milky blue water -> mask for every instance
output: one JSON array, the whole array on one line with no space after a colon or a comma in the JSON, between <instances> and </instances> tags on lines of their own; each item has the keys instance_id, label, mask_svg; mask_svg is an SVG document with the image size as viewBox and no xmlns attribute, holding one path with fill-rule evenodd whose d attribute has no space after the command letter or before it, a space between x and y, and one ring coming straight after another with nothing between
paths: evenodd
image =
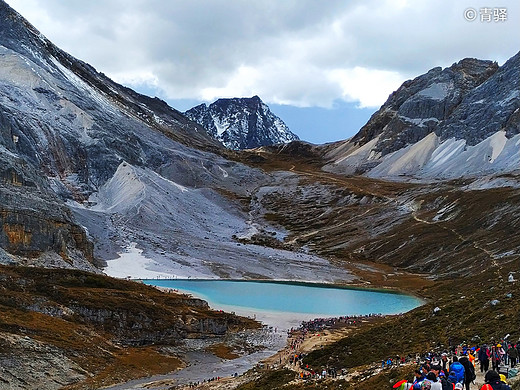
<instances>
[{"instance_id":1,"label":"milky blue water","mask_svg":"<svg viewBox=\"0 0 520 390\"><path fill-rule=\"evenodd\" d=\"M282 282L235 281L217 280L144 280L143 282L150 285L177 289L208 301L211 307L215 309L234 307L254 310L274 312L314 314L318 316L364 315L373 313L388 314L395 314L408 311L422 304L421 300L415 297L401 294L362 289L344 288L321 284L294 284Z\"/></svg>"}]
</instances>

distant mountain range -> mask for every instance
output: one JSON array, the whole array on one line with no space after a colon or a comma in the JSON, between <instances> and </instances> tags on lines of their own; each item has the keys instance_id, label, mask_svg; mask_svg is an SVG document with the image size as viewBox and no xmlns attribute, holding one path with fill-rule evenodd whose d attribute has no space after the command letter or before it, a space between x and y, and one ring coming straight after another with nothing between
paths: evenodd
<instances>
[{"instance_id":1,"label":"distant mountain range","mask_svg":"<svg viewBox=\"0 0 520 390\"><path fill-rule=\"evenodd\" d=\"M291 132L284 122L271 112L269 108L258 96L247 98L220 99L209 105L203 104L197 106L183 113L189 118L202 126L211 135L217 139L228 148L238 150L291 142L300 138Z\"/></svg>"}]
</instances>

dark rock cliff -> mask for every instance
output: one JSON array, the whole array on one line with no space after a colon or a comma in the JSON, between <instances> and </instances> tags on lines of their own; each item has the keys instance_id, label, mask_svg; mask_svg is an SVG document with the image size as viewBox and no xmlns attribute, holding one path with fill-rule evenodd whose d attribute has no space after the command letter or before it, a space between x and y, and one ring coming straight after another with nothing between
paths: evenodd
<instances>
[{"instance_id":1,"label":"dark rock cliff","mask_svg":"<svg viewBox=\"0 0 520 390\"><path fill-rule=\"evenodd\" d=\"M398 90L391 94L386 102L370 119L351 140L362 145L379 136L375 150L385 155L417 142L433 131L441 132L439 125L450 118L463 102L470 92L490 78L498 69L498 64L491 61L485 61L474 59L464 59L448 68L443 69L439 67L432 69L427 73L416 78L405 82ZM474 144L483 139L481 134L473 134L469 142Z\"/></svg>"},{"instance_id":2,"label":"dark rock cliff","mask_svg":"<svg viewBox=\"0 0 520 390\"><path fill-rule=\"evenodd\" d=\"M70 211L50 188L46 178L39 176L31 165L9 154L0 154L0 247L10 254L24 258L36 259L47 252L56 253L63 261L59 266L72 267L93 270L93 244L88 240L85 230L76 224Z\"/></svg>"},{"instance_id":3,"label":"dark rock cliff","mask_svg":"<svg viewBox=\"0 0 520 390\"><path fill-rule=\"evenodd\" d=\"M520 159L517 146L520 133L520 52L500 67L495 62L473 59L464 59L445 69L435 68L425 74L404 83L370 119L352 139L323 148L323 152L331 163L324 168L337 173L363 174L373 177L398 179L411 177L429 180L513 173L518 170Z\"/></svg>"}]
</instances>

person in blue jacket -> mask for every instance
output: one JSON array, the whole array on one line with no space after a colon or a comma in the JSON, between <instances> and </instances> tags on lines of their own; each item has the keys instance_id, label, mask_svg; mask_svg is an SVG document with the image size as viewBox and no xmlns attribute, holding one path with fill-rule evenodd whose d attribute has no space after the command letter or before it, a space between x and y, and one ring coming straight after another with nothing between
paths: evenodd
<instances>
[{"instance_id":1,"label":"person in blue jacket","mask_svg":"<svg viewBox=\"0 0 520 390\"><path fill-rule=\"evenodd\" d=\"M412 384L412 388L415 390L420 390L422 382L425 380L425 376L422 371L423 370L417 369L414 372L415 377L413 382Z\"/></svg>"},{"instance_id":2,"label":"person in blue jacket","mask_svg":"<svg viewBox=\"0 0 520 390\"><path fill-rule=\"evenodd\" d=\"M449 369L449 373L448 380L453 384L460 383L464 383L465 381L465 369L463 365L459 362L457 357L456 356L452 359L454 360L452 364L450 365Z\"/></svg>"}]
</instances>

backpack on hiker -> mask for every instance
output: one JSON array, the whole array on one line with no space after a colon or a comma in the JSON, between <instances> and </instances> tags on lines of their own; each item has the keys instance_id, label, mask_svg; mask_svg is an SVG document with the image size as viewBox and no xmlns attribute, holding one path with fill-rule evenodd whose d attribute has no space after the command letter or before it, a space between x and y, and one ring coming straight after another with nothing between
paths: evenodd
<instances>
[{"instance_id":1,"label":"backpack on hiker","mask_svg":"<svg viewBox=\"0 0 520 390\"><path fill-rule=\"evenodd\" d=\"M459 383L464 383L465 378L464 373L465 375L465 370L463 365L460 362L456 361L457 362L453 362L450 366L450 372L449 376L450 378L454 377L456 382Z\"/></svg>"},{"instance_id":2,"label":"backpack on hiker","mask_svg":"<svg viewBox=\"0 0 520 390\"><path fill-rule=\"evenodd\" d=\"M468 377L471 382L473 382L476 378L476 376L475 369L472 363L470 362L469 366L468 364L469 370L467 371L469 371L466 375L467 379Z\"/></svg>"}]
</instances>

